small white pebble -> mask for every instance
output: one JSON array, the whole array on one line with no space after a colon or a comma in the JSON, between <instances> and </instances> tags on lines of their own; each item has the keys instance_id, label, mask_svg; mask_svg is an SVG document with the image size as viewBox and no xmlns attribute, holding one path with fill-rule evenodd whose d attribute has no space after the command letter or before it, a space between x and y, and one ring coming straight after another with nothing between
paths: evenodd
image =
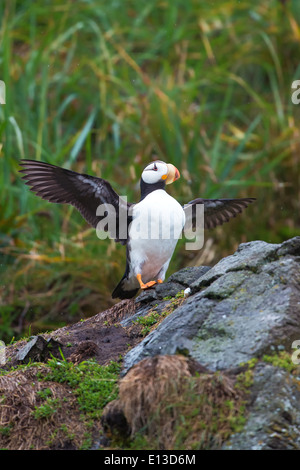
<instances>
[{"instance_id":1,"label":"small white pebble","mask_svg":"<svg viewBox=\"0 0 300 470\"><path fill-rule=\"evenodd\" d=\"M185 289L184 292L184 297L188 297L191 293L191 289L189 287Z\"/></svg>"}]
</instances>

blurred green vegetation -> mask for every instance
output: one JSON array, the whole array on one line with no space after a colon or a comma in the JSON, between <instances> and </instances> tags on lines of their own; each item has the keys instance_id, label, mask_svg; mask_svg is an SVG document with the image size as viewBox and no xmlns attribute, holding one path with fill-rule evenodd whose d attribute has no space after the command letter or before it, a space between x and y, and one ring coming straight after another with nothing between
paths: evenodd
<instances>
[{"instance_id":1,"label":"blurred green vegetation","mask_svg":"<svg viewBox=\"0 0 300 470\"><path fill-rule=\"evenodd\" d=\"M138 180L143 166L156 157L174 164L181 170L182 178L168 189L183 204L196 197L257 197L258 201L233 222L206 234L206 246L198 253L184 251L184 241L179 242L168 273L186 265L211 264L235 250L239 243L256 239L278 242L299 234L299 151L300 147L299 108L291 100L291 83L300 77L300 2L296 0L240 1L232 0L201 2L194 0L111 1L95 0L48 0L33 2L29 0L8 0L0 3L0 78L6 83L6 104L0 107L0 337L8 342L14 337L47 329L91 315L112 305L110 294L125 269L125 249L108 240L101 241L72 207L50 204L34 196L22 182L18 173L20 157L41 160L108 179L116 190L133 202L139 198Z\"/></svg>"}]
</instances>

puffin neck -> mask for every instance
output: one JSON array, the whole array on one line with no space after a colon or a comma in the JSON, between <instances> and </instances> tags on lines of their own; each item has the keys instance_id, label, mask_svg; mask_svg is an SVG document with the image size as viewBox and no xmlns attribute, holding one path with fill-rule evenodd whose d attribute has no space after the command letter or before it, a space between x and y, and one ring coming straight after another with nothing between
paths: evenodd
<instances>
[{"instance_id":1,"label":"puffin neck","mask_svg":"<svg viewBox=\"0 0 300 470\"><path fill-rule=\"evenodd\" d=\"M147 183L146 184L142 178L140 183L141 195L141 199L139 200L143 200L147 195L156 190L161 189L165 190L165 182L162 180L152 184Z\"/></svg>"}]
</instances>

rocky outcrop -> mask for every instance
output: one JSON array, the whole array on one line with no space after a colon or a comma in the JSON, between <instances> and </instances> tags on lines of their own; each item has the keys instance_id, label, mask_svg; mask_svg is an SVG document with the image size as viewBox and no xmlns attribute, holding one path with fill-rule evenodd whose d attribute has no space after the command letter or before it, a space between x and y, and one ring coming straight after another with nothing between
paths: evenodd
<instances>
[{"instance_id":1,"label":"rocky outcrop","mask_svg":"<svg viewBox=\"0 0 300 470\"><path fill-rule=\"evenodd\" d=\"M290 351L294 340L300 339L300 236L280 244L270 244L260 241L241 244L236 253L221 260L217 265L203 273L196 268L190 268L189 274L191 294L184 303L177 308L153 331L140 343L126 354L124 360L124 369L127 370L140 360L158 354L174 354L180 352L189 355L211 370L222 370L235 367L251 358L282 349ZM144 304L146 297L140 296L141 305L134 315L137 317L149 310L149 302L146 310ZM184 276L184 269L170 279L171 284ZM151 300L151 308L156 303L158 298ZM164 309L165 305L158 304L159 309ZM168 282L163 286L166 293ZM180 284L183 289L188 284ZM132 320L127 318L126 325Z\"/></svg>"},{"instance_id":2,"label":"rocky outcrop","mask_svg":"<svg viewBox=\"0 0 300 470\"><path fill-rule=\"evenodd\" d=\"M238 380L241 364L255 362L255 367L251 366L251 379L248 384L245 413L245 423L242 430L234 433L222 443L222 449L300 449L300 416L299 412L300 368L292 362L292 356L295 351L294 341L300 339L300 236L279 244L271 244L261 241L242 244L234 254L222 260L212 268L192 268L183 270L173 275L163 289L165 295L169 282L172 291L174 282L178 291L188 288L189 296L137 345L125 355L123 376L135 366L148 358L167 355L182 354L198 362L212 372L221 371L227 376L234 376ZM160 313L165 309L167 300L161 297L159 285L154 292L143 293L137 300L139 306L136 311L135 318L153 311ZM127 318L122 324L129 325L133 318ZM285 360L279 360L283 353Z\"/></svg>"},{"instance_id":3,"label":"rocky outcrop","mask_svg":"<svg viewBox=\"0 0 300 470\"><path fill-rule=\"evenodd\" d=\"M213 267L201 267L185 268L174 274L164 283L143 292L134 300L120 302L110 309L86 320L8 347L6 370L19 364L38 360L46 362L49 357L62 357L76 366L91 358L104 367L110 360L121 361L122 369L119 384L119 397L109 403L104 410L101 423L104 429L112 434L117 433L127 442L137 433L144 433L149 448L162 448L282 449L300 449L300 367L296 341L300 340L300 236L279 244L271 244L261 241L241 244L234 254L223 259ZM100 448L102 440L95 439L90 448ZM159 435L160 441L153 444Z\"/></svg>"}]
</instances>

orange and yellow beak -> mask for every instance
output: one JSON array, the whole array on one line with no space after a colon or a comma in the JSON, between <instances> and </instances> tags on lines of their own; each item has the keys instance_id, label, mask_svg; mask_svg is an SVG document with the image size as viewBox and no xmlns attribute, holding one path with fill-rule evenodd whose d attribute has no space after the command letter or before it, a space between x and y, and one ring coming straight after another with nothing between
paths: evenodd
<instances>
[{"instance_id":1,"label":"orange and yellow beak","mask_svg":"<svg viewBox=\"0 0 300 470\"><path fill-rule=\"evenodd\" d=\"M167 174L162 177L165 181L166 184L170 184L180 178L180 173L178 169L172 164L167 164L168 170Z\"/></svg>"}]
</instances>

